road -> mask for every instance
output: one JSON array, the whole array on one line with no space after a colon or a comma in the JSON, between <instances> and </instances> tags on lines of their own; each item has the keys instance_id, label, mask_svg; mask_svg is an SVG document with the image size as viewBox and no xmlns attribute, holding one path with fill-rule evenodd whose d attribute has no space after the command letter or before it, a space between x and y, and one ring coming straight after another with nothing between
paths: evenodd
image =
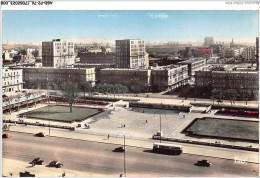
<instances>
[{"instance_id":1,"label":"road","mask_svg":"<svg viewBox=\"0 0 260 178\"><path fill-rule=\"evenodd\" d=\"M64 169L68 169L86 172L93 172L109 176L110 175L118 175L123 172L123 153L118 153L111 151L119 145L70 139L51 137L38 138L33 136L33 134L29 134L12 132L11 137L7 139L3 139L3 158L5 158L29 162L37 157L41 157L47 164L53 160L57 160L64 164ZM258 164L250 163L240 164L242 163L236 163L232 160L223 159L185 154L178 156L163 155L152 153L150 149L131 147L127 147L126 158L126 164L127 176L137 176L147 175L155 177L160 176L215 176L243 176L247 177L258 176ZM214 165L209 168L194 166L195 161L207 159Z\"/></svg>"}]
</instances>

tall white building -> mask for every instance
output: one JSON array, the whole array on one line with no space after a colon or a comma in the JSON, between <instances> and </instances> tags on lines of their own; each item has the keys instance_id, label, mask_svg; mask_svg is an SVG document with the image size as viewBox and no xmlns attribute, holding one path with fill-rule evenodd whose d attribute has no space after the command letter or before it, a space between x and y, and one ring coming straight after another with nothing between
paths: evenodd
<instances>
[{"instance_id":1,"label":"tall white building","mask_svg":"<svg viewBox=\"0 0 260 178\"><path fill-rule=\"evenodd\" d=\"M205 46L209 46L215 44L214 42L214 38L212 37L205 37L204 40L204 44Z\"/></svg>"},{"instance_id":2,"label":"tall white building","mask_svg":"<svg viewBox=\"0 0 260 178\"><path fill-rule=\"evenodd\" d=\"M4 67L2 70L2 90L3 94L22 90L23 88L23 78L22 69L9 69L8 67Z\"/></svg>"},{"instance_id":3,"label":"tall white building","mask_svg":"<svg viewBox=\"0 0 260 178\"><path fill-rule=\"evenodd\" d=\"M42 62L44 67L65 67L70 66L75 63L74 44L73 42L70 42L59 39L55 39L49 42L42 42Z\"/></svg>"},{"instance_id":4,"label":"tall white building","mask_svg":"<svg viewBox=\"0 0 260 178\"><path fill-rule=\"evenodd\" d=\"M133 68L137 69L137 68L141 69L145 69L145 56L144 58L145 52L145 45L144 40L139 40L141 39L133 40L128 39L124 40L116 40L116 56L115 61L117 68Z\"/></svg>"}]
</instances>

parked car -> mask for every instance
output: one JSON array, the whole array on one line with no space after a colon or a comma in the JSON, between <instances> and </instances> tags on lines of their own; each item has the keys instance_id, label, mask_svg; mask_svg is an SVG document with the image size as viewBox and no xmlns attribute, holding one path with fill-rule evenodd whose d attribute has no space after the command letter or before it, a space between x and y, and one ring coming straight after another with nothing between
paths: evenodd
<instances>
[{"instance_id":1,"label":"parked car","mask_svg":"<svg viewBox=\"0 0 260 178\"><path fill-rule=\"evenodd\" d=\"M7 138L11 136L7 133L3 133L2 136L2 138Z\"/></svg>"},{"instance_id":2,"label":"parked car","mask_svg":"<svg viewBox=\"0 0 260 178\"><path fill-rule=\"evenodd\" d=\"M44 133L42 132L38 132L40 133L36 133L35 136L40 137L45 137Z\"/></svg>"},{"instance_id":3,"label":"parked car","mask_svg":"<svg viewBox=\"0 0 260 178\"><path fill-rule=\"evenodd\" d=\"M114 152L125 152L125 151L124 147L120 146L122 147L118 147L114 149Z\"/></svg>"},{"instance_id":4,"label":"parked car","mask_svg":"<svg viewBox=\"0 0 260 178\"><path fill-rule=\"evenodd\" d=\"M52 167L60 168L64 165L62 164L57 161L53 161L47 166Z\"/></svg>"},{"instance_id":5,"label":"parked car","mask_svg":"<svg viewBox=\"0 0 260 178\"><path fill-rule=\"evenodd\" d=\"M31 162L28 164L39 165L43 165L44 163L44 161L39 158L36 158Z\"/></svg>"},{"instance_id":6,"label":"parked car","mask_svg":"<svg viewBox=\"0 0 260 178\"><path fill-rule=\"evenodd\" d=\"M211 163L207 160L200 160L202 161L197 161L196 165L199 166L209 167L213 164Z\"/></svg>"}]
</instances>

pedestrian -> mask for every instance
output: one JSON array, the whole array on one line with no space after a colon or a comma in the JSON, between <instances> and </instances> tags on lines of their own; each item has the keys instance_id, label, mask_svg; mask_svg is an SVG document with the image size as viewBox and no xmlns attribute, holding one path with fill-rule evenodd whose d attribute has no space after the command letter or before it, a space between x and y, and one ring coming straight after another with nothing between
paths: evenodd
<instances>
[{"instance_id":1,"label":"pedestrian","mask_svg":"<svg viewBox=\"0 0 260 178\"><path fill-rule=\"evenodd\" d=\"M125 128L125 123L124 126Z\"/></svg>"},{"instance_id":2,"label":"pedestrian","mask_svg":"<svg viewBox=\"0 0 260 178\"><path fill-rule=\"evenodd\" d=\"M146 122L147 124L147 119Z\"/></svg>"},{"instance_id":3,"label":"pedestrian","mask_svg":"<svg viewBox=\"0 0 260 178\"><path fill-rule=\"evenodd\" d=\"M108 133L108 141L110 136Z\"/></svg>"}]
</instances>

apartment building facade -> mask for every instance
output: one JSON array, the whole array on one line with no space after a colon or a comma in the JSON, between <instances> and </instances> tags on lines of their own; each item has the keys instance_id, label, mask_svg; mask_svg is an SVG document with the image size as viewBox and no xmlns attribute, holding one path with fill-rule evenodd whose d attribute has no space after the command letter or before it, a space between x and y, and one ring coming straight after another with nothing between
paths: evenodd
<instances>
[{"instance_id":1,"label":"apartment building facade","mask_svg":"<svg viewBox=\"0 0 260 178\"><path fill-rule=\"evenodd\" d=\"M21 69L11 69L7 67L4 67L2 70L2 90L3 94L12 92L21 91L23 88L23 70Z\"/></svg>"},{"instance_id":2,"label":"apartment building facade","mask_svg":"<svg viewBox=\"0 0 260 178\"><path fill-rule=\"evenodd\" d=\"M95 68L86 68L82 69L76 68L56 68L44 67L40 68L28 67L27 68L23 68L24 88L33 89L45 89L60 90L64 82L70 82L77 83L77 84L89 82L93 87L95 84Z\"/></svg>"},{"instance_id":3,"label":"apartment building facade","mask_svg":"<svg viewBox=\"0 0 260 178\"><path fill-rule=\"evenodd\" d=\"M107 84L121 84L128 87L129 90L133 92L147 92L150 90L151 70L141 69L133 69L113 68L108 68L106 69L101 69L100 72L100 83Z\"/></svg>"},{"instance_id":4,"label":"apartment building facade","mask_svg":"<svg viewBox=\"0 0 260 178\"><path fill-rule=\"evenodd\" d=\"M248 61L250 61L255 60L256 52L256 48L252 47L248 47L250 48L246 48L242 53L242 58Z\"/></svg>"},{"instance_id":5,"label":"apartment building facade","mask_svg":"<svg viewBox=\"0 0 260 178\"><path fill-rule=\"evenodd\" d=\"M259 73L255 71L250 72L248 71L196 71L195 74L195 87L197 88L206 87L210 87L218 89L224 89L222 90L229 89L234 89L239 90L239 89L258 90L259 88Z\"/></svg>"},{"instance_id":6,"label":"apartment building facade","mask_svg":"<svg viewBox=\"0 0 260 178\"><path fill-rule=\"evenodd\" d=\"M206 63L206 59L202 58L191 58L191 59L184 61L179 62L176 64L181 65L188 65L188 75L191 77L195 75L195 71L199 71L200 70L204 67L205 67Z\"/></svg>"},{"instance_id":7,"label":"apartment building facade","mask_svg":"<svg viewBox=\"0 0 260 178\"><path fill-rule=\"evenodd\" d=\"M75 43L59 39L54 39L54 40L46 42L42 42L42 62L44 67L65 67L70 66L75 63L74 44Z\"/></svg>"},{"instance_id":8,"label":"apartment building facade","mask_svg":"<svg viewBox=\"0 0 260 178\"><path fill-rule=\"evenodd\" d=\"M144 69L146 68L145 53L145 44L144 40L137 39L139 40L133 40L128 39L124 40L116 40L116 48L115 59L115 63L117 66L117 68L125 68L140 69Z\"/></svg>"},{"instance_id":9,"label":"apartment building facade","mask_svg":"<svg viewBox=\"0 0 260 178\"><path fill-rule=\"evenodd\" d=\"M186 84L187 83L189 78L188 73L188 65L171 65L167 66L157 67L151 70L151 88L153 92L158 92L166 90L170 90Z\"/></svg>"}]
</instances>

